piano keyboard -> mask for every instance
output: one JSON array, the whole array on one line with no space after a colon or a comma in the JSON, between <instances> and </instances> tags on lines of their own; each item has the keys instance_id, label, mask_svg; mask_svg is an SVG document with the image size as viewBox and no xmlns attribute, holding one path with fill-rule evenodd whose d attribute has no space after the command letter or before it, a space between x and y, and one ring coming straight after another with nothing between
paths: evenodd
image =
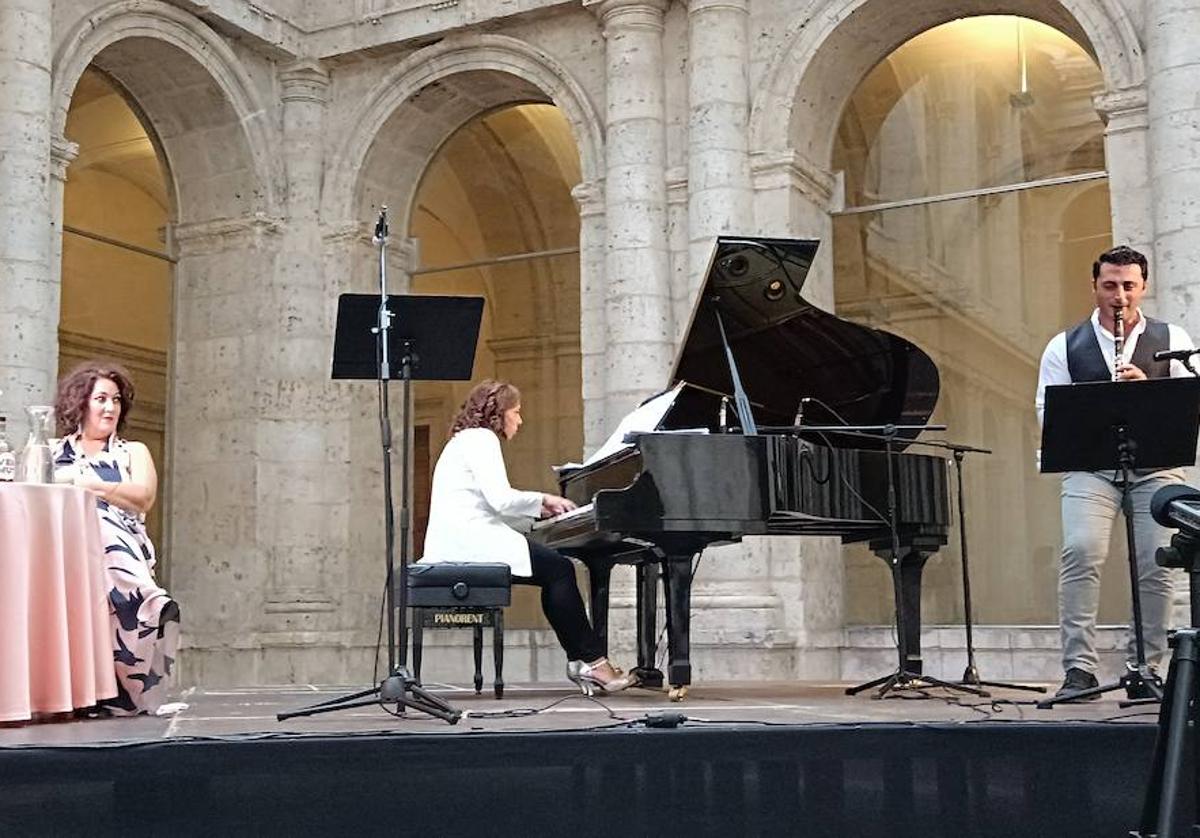
<instances>
[{"instance_id":1,"label":"piano keyboard","mask_svg":"<svg viewBox=\"0 0 1200 838\"><path fill-rule=\"evenodd\" d=\"M559 523L566 522L591 515L593 511L593 503L587 503L567 512L548 518L538 520L534 522L533 527L534 530L542 529Z\"/></svg>"}]
</instances>

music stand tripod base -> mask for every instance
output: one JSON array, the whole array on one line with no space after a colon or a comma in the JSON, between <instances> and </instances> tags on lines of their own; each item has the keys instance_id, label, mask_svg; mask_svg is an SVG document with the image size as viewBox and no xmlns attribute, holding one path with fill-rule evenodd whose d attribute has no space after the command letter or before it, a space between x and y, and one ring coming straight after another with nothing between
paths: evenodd
<instances>
[{"instance_id":1,"label":"music stand tripod base","mask_svg":"<svg viewBox=\"0 0 1200 838\"><path fill-rule=\"evenodd\" d=\"M380 249L380 294L344 294L339 297L332 366L332 379L376 380L379 388L379 418L384 499L385 561L385 608L387 623L388 676L376 687L323 702L293 712L277 714L278 720L370 705L395 704L399 714L409 707L454 725L463 714L424 689L407 671L407 581L412 510L409 495L411 468L409 453L412 448L411 382L415 380L470 380L484 302L483 298L386 294L385 226ZM395 532L391 483L392 434L387 386L394 377L402 381L405 410L401 463L402 484L399 540ZM397 539L400 550L398 582L393 565Z\"/></svg>"}]
</instances>

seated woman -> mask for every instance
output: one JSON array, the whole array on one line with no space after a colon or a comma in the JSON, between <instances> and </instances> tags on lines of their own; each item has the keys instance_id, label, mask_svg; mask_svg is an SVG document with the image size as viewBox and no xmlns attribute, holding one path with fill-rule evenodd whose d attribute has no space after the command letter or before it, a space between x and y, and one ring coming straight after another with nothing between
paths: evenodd
<instances>
[{"instance_id":1,"label":"seated woman","mask_svg":"<svg viewBox=\"0 0 1200 838\"><path fill-rule=\"evenodd\" d=\"M78 366L60 381L55 408L60 439L55 452L55 481L73 483L96 495L109 594L118 695L101 703L101 707L115 714L153 713L162 705L178 644L180 610L175 602L154 580L155 553L144 524L144 515L155 503L158 476L146 445L120 438L134 402L134 390L127 372L113 364L91 361Z\"/></svg>"},{"instance_id":2,"label":"seated woman","mask_svg":"<svg viewBox=\"0 0 1200 838\"><path fill-rule=\"evenodd\" d=\"M431 502L423 561L500 562L511 566L514 583L540 586L543 610L568 658L567 675L587 694L596 689L612 693L634 684L635 678L614 668L606 659L600 638L589 623L577 585L572 561L556 551L528 540L509 525L571 510L576 505L564 498L539 492L516 490L510 486L500 447L500 439L511 440L522 424L520 392L509 383L487 380L473 387L451 425L451 438L440 455L433 474Z\"/></svg>"}]
</instances>

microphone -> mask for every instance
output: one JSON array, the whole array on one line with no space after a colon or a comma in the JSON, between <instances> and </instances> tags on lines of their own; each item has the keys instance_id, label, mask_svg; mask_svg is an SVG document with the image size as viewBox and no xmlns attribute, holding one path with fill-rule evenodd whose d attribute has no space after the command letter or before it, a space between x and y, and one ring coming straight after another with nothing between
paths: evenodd
<instances>
[{"instance_id":1,"label":"microphone","mask_svg":"<svg viewBox=\"0 0 1200 838\"><path fill-rule=\"evenodd\" d=\"M388 224L387 217L388 207L384 204L380 211L373 235L373 239L377 242L381 241L388 236Z\"/></svg>"},{"instance_id":2,"label":"microphone","mask_svg":"<svg viewBox=\"0 0 1200 838\"><path fill-rule=\"evenodd\" d=\"M1156 351L1153 355L1153 360L1157 361L1168 360L1174 360L1185 361L1193 355L1200 353L1200 350L1192 349L1177 349L1175 350L1164 350Z\"/></svg>"},{"instance_id":3,"label":"microphone","mask_svg":"<svg viewBox=\"0 0 1200 838\"><path fill-rule=\"evenodd\" d=\"M1173 484L1160 488L1153 496L1150 503L1151 515L1156 522L1163 526L1177 529L1189 535L1200 536L1200 490L1185 484Z\"/></svg>"},{"instance_id":4,"label":"microphone","mask_svg":"<svg viewBox=\"0 0 1200 838\"><path fill-rule=\"evenodd\" d=\"M794 426L798 427L803 425L804 412L806 403L813 401L810 397L803 397L800 401L794 421Z\"/></svg>"}]
</instances>

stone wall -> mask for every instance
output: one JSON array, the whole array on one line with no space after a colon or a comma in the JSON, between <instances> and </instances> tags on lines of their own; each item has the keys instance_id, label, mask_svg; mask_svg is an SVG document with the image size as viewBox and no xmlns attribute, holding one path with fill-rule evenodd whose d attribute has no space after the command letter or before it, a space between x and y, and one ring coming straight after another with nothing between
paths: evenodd
<instances>
[{"instance_id":1,"label":"stone wall","mask_svg":"<svg viewBox=\"0 0 1200 838\"><path fill-rule=\"evenodd\" d=\"M483 4L354 4L333 16L329 4L210 2L0 0L0 302L0 410L48 396L55 368L57 292L54 252L62 196L52 186L52 148L60 171L72 158L62 122L79 72L93 62L129 91L164 150L175 201L171 240L178 262L170 433L173 496L168 549L186 624L184 678L205 684L367 679L381 581L380 480L372 397L362 386L327 381L335 294L371 290L373 251L366 235L378 204L388 195L399 230L423 168L450 131L489 107L515 101L551 101L566 112L580 150L584 180L574 191L581 212L581 329L585 448L594 448L627 409L662 386L713 236L729 231L829 238L840 189L829 155L841 108L863 72L911 34L961 15L1008 12L1040 18L1089 45L1109 87L1096 104L1108 120L1107 147L1116 238L1154 246L1156 310L1200 335L1200 308L1191 274L1200 246L1194 101L1200 53L1191 37L1200 2L915 0L901 14L890 0L596 0L505 3L506 16L484 21ZM843 673L842 568L835 543L788 539L709 551L697 576L694 659L706 676L834 677ZM555 672L555 652L537 632L512 642L538 652L512 661L511 680ZM824 249L807 286L813 300L832 303L831 249ZM628 640L629 585L618 582L616 638ZM413 256L400 247L393 256L393 289L404 289ZM396 423L404 407L393 392Z\"/></svg>"}]
</instances>

